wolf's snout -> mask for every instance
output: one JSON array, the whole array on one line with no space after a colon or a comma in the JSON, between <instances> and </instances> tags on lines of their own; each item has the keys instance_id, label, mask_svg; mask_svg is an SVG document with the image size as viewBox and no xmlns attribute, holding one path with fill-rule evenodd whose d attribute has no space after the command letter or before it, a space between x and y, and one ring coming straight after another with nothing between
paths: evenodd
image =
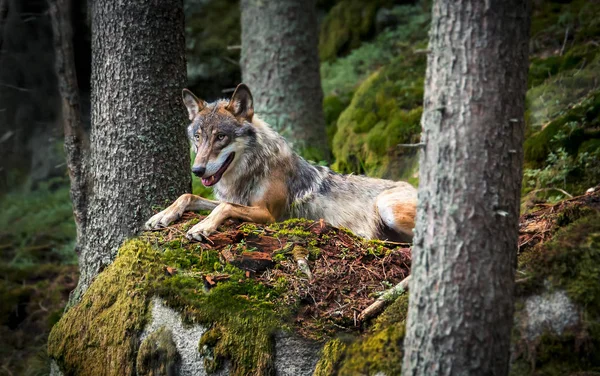
<instances>
[{"instance_id":1,"label":"wolf's snout","mask_svg":"<svg viewBox=\"0 0 600 376\"><path fill-rule=\"evenodd\" d=\"M205 173L206 169L205 167L193 166L192 169L193 174L197 176L198 177L202 177Z\"/></svg>"}]
</instances>

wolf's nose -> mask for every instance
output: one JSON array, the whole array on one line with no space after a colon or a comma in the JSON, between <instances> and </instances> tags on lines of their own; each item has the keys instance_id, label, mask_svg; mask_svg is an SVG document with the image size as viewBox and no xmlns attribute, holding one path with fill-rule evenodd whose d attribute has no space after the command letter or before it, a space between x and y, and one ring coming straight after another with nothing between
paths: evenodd
<instances>
[{"instance_id":1,"label":"wolf's nose","mask_svg":"<svg viewBox=\"0 0 600 376\"><path fill-rule=\"evenodd\" d=\"M204 174L206 170L206 168L205 167L201 167L193 166L192 168L192 172L198 177L202 177Z\"/></svg>"}]
</instances>

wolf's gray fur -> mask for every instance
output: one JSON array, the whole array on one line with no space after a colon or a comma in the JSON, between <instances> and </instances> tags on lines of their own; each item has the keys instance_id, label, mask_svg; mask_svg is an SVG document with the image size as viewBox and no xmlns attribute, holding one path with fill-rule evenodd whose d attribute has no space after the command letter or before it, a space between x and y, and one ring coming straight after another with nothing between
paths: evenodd
<instances>
[{"instance_id":1,"label":"wolf's gray fur","mask_svg":"<svg viewBox=\"0 0 600 376\"><path fill-rule=\"evenodd\" d=\"M322 219L335 226L345 227L357 234L367 238L393 238L412 237L412 226L416 204L416 189L407 183L352 175L343 175L335 172L326 167L312 165L294 152L284 138L271 129L268 125L251 112L250 119L238 119L222 110L235 100L219 101L209 104L201 102L201 114L189 113L193 121L188 128L188 133L196 151L205 157L197 157L195 164L206 165L204 176L210 176L218 171L232 152L236 155L213 188L218 201L249 207L269 199L271 185L274 179L282 179L285 198L283 207L273 219L280 220L296 217L318 220ZM148 221L147 227L152 228L169 224L162 220L171 208L171 214L175 213L172 207L158 214ZM211 147L210 138L219 133L224 140L221 147L216 140ZM398 213L409 216L409 220L398 220ZM206 229L200 222L199 231L206 237ZM182 212L182 206L189 205L180 203L176 212ZM211 232L217 228L213 222ZM217 153L214 144L221 148Z\"/></svg>"}]
</instances>

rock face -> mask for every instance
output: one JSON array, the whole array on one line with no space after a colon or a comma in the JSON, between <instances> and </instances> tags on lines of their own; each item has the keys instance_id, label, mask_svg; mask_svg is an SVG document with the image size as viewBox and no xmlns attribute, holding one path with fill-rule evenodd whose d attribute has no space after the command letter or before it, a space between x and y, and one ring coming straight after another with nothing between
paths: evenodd
<instances>
[{"instance_id":1,"label":"rock face","mask_svg":"<svg viewBox=\"0 0 600 376\"><path fill-rule=\"evenodd\" d=\"M165 305L160 299L155 297L152 301L152 321L144 330L142 337L142 344L154 334L166 331L172 335L173 344L176 348L176 353L166 357L162 357L154 351L154 359L148 359L160 366L156 368L167 372L147 372L148 368L141 368L139 354L137 362L137 375L159 375L204 376L209 374L204 365L205 358L198 350L198 345L202 336L208 330L202 325L185 325L179 313ZM312 375L318 360L322 346L318 342L307 340L287 332L282 331L275 334L274 338L275 344L274 362L276 375L283 376ZM223 368L209 375L227 375L231 372L226 363ZM177 365L168 366L173 363L173 358L181 359Z\"/></svg>"}]
</instances>

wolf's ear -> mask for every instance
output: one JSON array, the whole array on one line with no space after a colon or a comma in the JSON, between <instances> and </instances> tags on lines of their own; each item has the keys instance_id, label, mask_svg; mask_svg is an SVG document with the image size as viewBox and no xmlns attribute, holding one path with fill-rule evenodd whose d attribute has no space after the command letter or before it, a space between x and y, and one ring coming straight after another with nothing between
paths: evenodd
<instances>
[{"instance_id":1,"label":"wolf's ear","mask_svg":"<svg viewBox=\"0 0 600 376\"><path fill-rule=\"evenodd\" d=\"M254 112L253 107L253 100L252 95L249 88L245 84L241 83L236 88L231 98L227 108L235 117L240 118L244 118L251 123Z\"/></svg>"},{"instance_id":2,"label":"wolf's ear","mask_svg":"<svg viewBox=\"0 0 600 376\"><path fill-rule=\"evenodd\" d=\"M189 115L189 120L193 120L197 113L201 111L207 104L202 100L197 98L192 92L187 89L183 89L182 94L183 102L187 108Z\"/></svg>"}]
</instances>

